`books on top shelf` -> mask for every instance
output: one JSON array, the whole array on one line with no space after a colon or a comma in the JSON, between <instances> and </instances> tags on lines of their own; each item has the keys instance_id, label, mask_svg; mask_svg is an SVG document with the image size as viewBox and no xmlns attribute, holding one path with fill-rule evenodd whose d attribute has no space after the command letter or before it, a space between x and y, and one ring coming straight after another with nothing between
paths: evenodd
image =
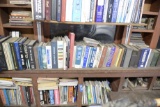
<instances>
[{"instance_id":1,"label":"books on top shelf","mask_svg":"<svg viewBox=\"0 0 160 107\"><path fill-rule=\"evenodd\" d=\"M34 104L35 104L35 99L33 90L32 85L32 79L28 78L16 78L12 77L14 78L0 78L0 97L1 97L3 105L6 106L13 106L17 105L26 106L30 106ZM2 81L3 84L1 84Z\"/></svg>"},{"instance_id":2,"label":"books on top shelf","mask_svg":"<svg viewBox=\"0 0 160 107\"><path fill-rule=\"evenodd\" d=\"M38 84L38 88L40 96L40 104L42 105L46 104L57 105L63 104L74 103L77 101L78 84L77 79L66 79L50 78L38 78L38 81L37 79ZM40 82L38 82L40 79L42 81ZM43 87L43 89L40 89L40 87ZM46 82L42 82L44 80ZM52 87L53 86L55 87Z\"/></svg>"},{"instance_id":3,"label":"books on top shelf","mask_svg":"<svg viewBox=\"0 0 160 107\"><path fill-rule=\"evenodd\" d=\"M76 42L74 41L75 35L74 33L70 33L70 39L68 36L62 37L56 37L51 40L52 41L47 43L41 42L38 43L36 40L30 40L25 37L12 37L14 38L6 37L0 39L0 47L1 45L0 52L0 60L1 58L0 63L2 63L0 66L3 70L13 70L36 69L61 69L66 70L69 68L109 68L107 67L112 68L118 67L129 68L131 67L136 68L144 68L156 66L160 66L160 50L158 49L152 49L142 43L132 43L132 45L116 44L112 43L108 44L103 44L99 42L100 41L94 43L92 39L88 38L84 38L85 41ZM140 40L141 42L141 36L139 35L133 35L133 40L131 36L131 41L135 41Z\"/></svg>"},{"instance_id":4,"label":"books on top shelf","mask_svg":"<svg viewBox=\"0 0 160 107\"><path fill-rule=\"evenodd\" d=\"M49 20L58 21L65 22L63 21L76 22L103 22L122 23L140 23L141 18L143 9L144 1L145 0L44 0L33 0L33 7L34 19L37 20ZM42 4L42 5L40 4L41 2Z\"/></svg>"}]
</instances>

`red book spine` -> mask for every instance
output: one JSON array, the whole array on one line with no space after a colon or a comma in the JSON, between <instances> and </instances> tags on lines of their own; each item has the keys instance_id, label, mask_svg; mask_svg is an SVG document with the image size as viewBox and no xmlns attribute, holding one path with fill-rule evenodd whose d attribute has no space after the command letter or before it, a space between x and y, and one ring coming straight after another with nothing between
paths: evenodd
<instances>
[{"instance_id":1,"label":"red book spine","mask_svg":"<svg viewBox=\"0 0 160 107\"><path fill-rule=\"evenodd\" d=\"M0 90L0 97L2 101L3 105L6 105L6 100L4 95L3 90Z\"/></svg>"},{"instance_id":2,"label":"red book spine","mask_svg":"<svg viewBox=\"0 0 160 107\"><path fill-rule=\"evenodd\" d=\"M56 105L60 104L60 99L59 90L57 89L54 90L55 103Z\"/></svg>"},{"instance_id":3,"label":"red book spine","mask_svg":"<svg viewBox=\"0 0 160 107\"><path fill-rule=\"evenodd\" d=\"M70 45L70 55L69 68L72 68L73 56L74 51L74 47L75 35L74 33L69 33Z\"/></svg>"},{"instance_id":4,"label":"red book spine","mask_svg":"<svg viewBox=\"0 0 160 107\"><path fill-rule=\"evenodd\" d=\"M62 7L61 16L61 21L64 22L65 21L66 13L66 0L62 0L62 5L61 9Z\"/></svg>"},{"instance_id":5,"label":"red book spine","mask_svg":"<svg viewBox=\"0 0 160 107\"><path fill-rule=\"evenodd\" d=\"M52 5L51 0L45 0L45 12L46 20L51 20L51 3Z\"/></svg>"},{"instance_id":6,"label":"red book spine","mask_svg":"<svg viewBox=\"0 0 160 107\"><path fill-rule=\"evenodd\" d=\"M73 86L69 86L68 89L68 101L69 103L73 103Z\"/></svg>"}]
</instances>

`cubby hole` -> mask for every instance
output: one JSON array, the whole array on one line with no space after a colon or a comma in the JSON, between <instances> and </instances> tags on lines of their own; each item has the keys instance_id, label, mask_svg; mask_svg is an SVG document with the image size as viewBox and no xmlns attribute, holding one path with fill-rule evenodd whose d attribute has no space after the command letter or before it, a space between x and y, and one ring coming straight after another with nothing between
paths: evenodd
<instances>
[{"instance_id":1,"label":"cubby hole","mask_svg":"<svg viewBox=\"0 0 160 107\"><path fill-rule=\"evenodd\" d=\"M159 90L160 88L160 77L157 77L153 86L153 90Z\"/></svg>"},{"instance_id":2,"label":"cubby hole","mask_svg":"<svg viewBox=\"0 0 160 107\"><path fill-rule=\"evenodd\" d=\"M123 91L127 91L142 90L148 90L149 87L152 79L151 77L126 77L122 85L122 89Z\"/></svg>"},{"instance_id":3,"label":"cubby hole","mask_svg":"<svg viewBox=\"0 0 160 107\"><path fill-rule=\"evenodd\" d=\"M36 104L35 98L35 94L33 88L32 80L31 78L27 78L11 77L2 77L4 78L0 78L0 98L2 102L3 106L35 106Z\"/></svg>"},{"instance_id":4,"label":"cubby hole","mask_svg":"<svg viewBox=\"0 0 160 107\"><path fill-rule=\"evenodd\" d=\"M145 12L145 11L158 12L159 11L159 7L160 1L158 0L145 0L143 11Z\"/></svg>"}]
</instances>

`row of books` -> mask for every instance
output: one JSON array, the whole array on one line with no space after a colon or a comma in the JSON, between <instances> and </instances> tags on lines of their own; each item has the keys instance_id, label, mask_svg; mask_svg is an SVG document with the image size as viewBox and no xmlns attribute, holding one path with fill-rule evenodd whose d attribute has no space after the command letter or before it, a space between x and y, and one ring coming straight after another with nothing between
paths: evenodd
<instances>
[{"instance_id":1,"label":"row of books","mask_svg":"<svg viewBox=\"0 0 160 107\"><path fill-rule=\"evenodd\" d=\"M38 88L40 96L40 103L41 105L48 104L52 104L57 105L62 104L75 103L77 100L77 95L78 89L77 84L78 86L78 80L76 79L66 79L50 78L38 78L37 83L38 81Z\"/></svg>"},{"instance_id":2,"label":"row of books","mask_svg":"<svg viewBox=\"0 0 160 107\"><path fill-rule=\"evenodd\" d=\"M24 11L20 10L22 11L16 10L15 10L11 12L9 17L9 21L10 25L18 25L27 26L31 26L32 24L32 15L31 11Z\"/></svg>"},{"instance_id":3,"label":"row of books","mask_svg":"<svg viewBox=\"0 0 160 107\"><path fill-rule=\"evenodd\" d=\"M30 106L35 104L35 99L33 90L31 81L33 81L29 78L0 78L0 97L2 101L3 105L8 106L13 105L11 106L16 105Z\"/></svg>"},{"instance_id":4,"label":"row of books","mask_svg":"<svg viewBox=\"0 0 160 107\"><path fill-rule=\"evenodd\" d=\"M144 0L44 0L39 0L35 1L33 0L33 7L34 19L38 20L42 20L46 19L47 20L64 21L83 22L114 22L131 23L129 22L139 23L142 13L142 7L144 3Z\"/></svg>"},{"instance_id":5,"label":"row of books","mask_svg":"<svg viewBox=\"0 0 160 107\"><path fill-rule=\"evenodd\" d=\"M110 86L109 85L109 81L107 80L105 81L85 81L83 87L82 100L82 104L88 104L88 105L92 104L90 105L95 104L93 105L98 104L104 104L108 103L109 99L108 98L108 94L111 90Z\"/></svg>"},{"instance_id":6,"label":"row of books","mask_svg":"<svg viewBox=\"0 0 160 107\"><path fill-rule=\"evenodd\" d=\"M39 43L35 40L30 40L25 37L21 37L19 38L15 37L13 38L7 37L0 39L0 47L1 45L0 56L1 60L0 61L2 63L0 66L3 70L12 70L35 69L63 69L65 70L69 68L95 68L110 67L115 68L113 67L118 67L129 68L127 67L142 68L160 66L160 50L158 49L152 49L150 48L146 45L135 45L111 44L102 44L99 42L95 40L88 38L84 37L84 41L80 42L76 42L74 41L75 35L74 33L70 33L68 39L68 36L60 37L56 37L51 40L51 42L45 43L41 42Z\"/></svg>"}]
</instances>

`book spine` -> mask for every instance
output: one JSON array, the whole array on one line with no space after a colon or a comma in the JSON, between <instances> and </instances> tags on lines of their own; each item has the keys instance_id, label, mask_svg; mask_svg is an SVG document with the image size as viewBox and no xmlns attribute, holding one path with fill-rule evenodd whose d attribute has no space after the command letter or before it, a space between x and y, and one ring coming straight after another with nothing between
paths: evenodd
<instances>
[{"instance_id":1,"label":"book spine","mask_svg":"<svg viewBox=\"0 0 160 107\"><path fill-rule=\"evenodd\" d=\"M91 0L85 0L85 9L86 13L85 16L86 14L85 18L85 22L89 22L90 16L90 8Z\"/></svg>"},{"instance_id":2,"label":"book spine","mask_svg":"<svg viewBox=\"0 0 160 107\"><path fill-rule=\"evenodd\" d=\"M72 10L73 6L72 3L73 5L73 0L66 0L66 17L65 21L72 21Z\"/></svg>"},{"instance_id":3,"label":"book spine","mask_svg":"<svg viewBox=\"0 0 160 107\"><path fill-rule=\"evenodd\" d=\"M104 0L104 7L103 18L103 22L106 22L107 18L108 5L109 0Z\"/></svg>"},{"instance_id":4,"label":"book spine","mask_svg":"<svg viewBox=\"0 0 160 107\"><path fill-rule=\"evenodd\" d=\"M82 4L81 15L81 22L85 22L86 16L86 9L85 11L86 7L86 2L85 4L86 0L82 0Z\"/></svg>"},{"instance_id":5,"label":"book spine","mask_svg":"<svg viewBox=\"0 0 160 107\"><path fill-rule=\"evenodd\" d=\"M57 16L56 11L57 13L57 2L56 4L57 0L52 0L52 4L51 8L52 8L51 18L52 20L56 20Z\"/></svg>"},{"instance_id":6,"label":"book spine","mask_svg":"<svg viewBox=\"0 0 160 107\"><path fill-rule=\"evenodd\" d=\"M155 67L157 62L160 55L160 53L156 52L158 53L154 53L150 66L153 67Z\"/></svg>"},{"instance_id":7,"label":"book spine","mask_svg":"<svg viewBox=\"0 0 160 107\"><path fill-rule=\"evenodd\" d=\"M55 41L51 43L52 45L52 68L58 68L58 61L57 57L58 59L57 52L57 41Z\"/></svg>"},{"instance_id":8,"label":"book spine","mask_svg":"<svg viewBox=\"0 0 160 107\"><path fill-rule=\"evenodd\" d=\"M56 16L57 14L57 19L56 17L57 21L61 21L61 12L62 2L61 4L62 1L61 0L57 0L57 9L56 14L57 12Z\"/></svg>"},{"instance_id":9,"label":"book spine","mask_svg":"<svg viewBox=\"0 0 160 107\"><path fill-rule=\"evenodd\" d=\"M54 99L54 90L49 90L49 92L50 104L55 104Z\"/></svg>"},{"instance_id":10,"label":"book spine","mask_svg":"<svg viewBox=\"0 0 160 107\"><path fill-rule=\"evenodd\" d=\"M148 62L146 63L146 67L150 67L150 66L154 53L152 49L151 50L150 54L148 58Z\"/></svg>"},{"instance_id":11,"label":"book spine","mask_svg":"<svg viewBox=\"0 0 160 107\"><path fill-rule=\"evenodd\" d=\"M81 12L82 4L82 0L73 0L73 4L72 13L72 21L79 22L81 21Z\"/></svg>"},{"instance_id":12,"label":"book spine","mask_svg":"<svg viewBox=\"0 0 160 107\"><path fill-rule=\"evenodd\" d=\"M146 63L147 59L150 49L142 49L141 55L140 58L138 65L138 68L144 68Z\"/></svg>"},{"instance_id":13,"label":"book spine","mask_svg":"<svg viewBox=\"0 0 160 107\"><path fill-rule=\"evenodd\" d=\"M71 103L72 103L73 99L73 86L69 86L68 89L68 102Z\"/></svg>"},{"instance_id":14,"label":"book spine","mask_svg":"<svg viewBox=\"0 0 160 107\"><path fill-rule=\"evenodd\" d=\"M111 50L111 47L108 47L105 57L103 64L103 67L106 67L107 62L109 58Z\"/></svg>"},{"instance_id":15,"label":"book spine","mask_svg":"<svg viewBox=\"0 0 160 107\"><path fill-rule=\"evenodd\" d=\"M132 52L131 58L129 63L129 67L135 67L135 62L136 64L135 60L136 62L136 57L138 56L138 52L134 50Z\"/></svg>"},{"instance_id":16,"label":"book spine","mask_svg":"<svg viewBox=\"0 0 160 107\"><path fill-rule=\"evenodd\" d=\"M43 69L42 56L42 47L37 47L38 54L38 58L39 68L42 69Z\"/></svg>"},{"instance_id":17,"label":"book spine","mask_svg":"<svg viewBox=\"0 0 160 107\"><path fill-rule=\"evenodd\" d=\"M75 61L75 68L80 68L81 64L82 55L83 49L83 47L81 46L76 46L76 50Z\"/></svg>"},{"instance_id":18,"label":"book spine","mask_svg":"<svg viewBox=\"0 0 160 107\"><path fill-rule=\"evenodd\" d=\"M78 86L74 86L74 100L73 102L74 104L77 100L77 94Z\"/></svg>"},{"instance_id":19,"label":"book spine","mask_svg":"<svg viewBox=\"0 0 160 107\"><path fill-rule=\"evenodd\" d=\"M114 0L109 0L108 6L107 17L107 22L111 22L112 15L112 11L113 5Z\"/></svg>"},{"instance_id":20,"label":"book spine","mask_svg":"<svg viewBox=\"0 0 160 107\"><path fill-rule=\"evenodd\" d=\"M52 4L52 0L46 0L45 3L45 12L46 20L51 20L51 14L52 12L51 10L52 6L51 8Z\"/></svg>"},{"instance_id":21,"label":"book spine","mask_svg":"<svg viewBox=\"0 0 160 107\"><path fill-rule=\"evenodd\" d=\"M32 46L28 46L28 53L29 57L30 67L32 69L36 69L35 61L34 56L33 47Z\"/></svg>"},{"instance_id":22,"label":"book spine","mask_svg":"<svg viewBox=\"0 0 160 107\"><path fill-rule=\"evenodd\" d=\"M4 96L6 101L6 105L9 106L10 105L9 98L7 94L7 90L5 89L3 89Z\"/></svg>"},{"instance_id":23,"label":"book spine","mask_svg":"<svg viewBox=\"0 0 160 107\"><path fill-rule=\"evenodd\" d=\"M46 91L48 90L42 90L43 97L44 101L44 104L47 104L47 100Z\"/></svg>"},{"instance_id":24,"label":"book spine","mask_svg":"<svg viewBox=\"0 0 160 107\"><path fill-rule=\"evenodd\" d=\"M126 54L126 50L127 51L125 48L123 55L121 62L120 67L123 67L124 62Z\"/></svg>"},{"instance_id":25,"label":"book spine","mask_svg":"<svg viewBox=\"0 0 160 107\"><path fill-rule=\"evenodd\" d=\"M37 20L45 20L43 18L44 14L43 16L43 9L44 11L43 6L43 0L33 0L33 4L34 8L33 7L34 11L34 19Z\"/></svg>"},{"instance_id":26,"label":"book spine","mask_svg":"<svg viewBox=\"0 0 160 107\"><path fill-rule=\"evenodd\" d=\"M57 89L54 90L55 103L55 104L59 105L57 104L60 104L60 99L59 90Z\"/></svg>"},{"instance_id":27,"label":"book spine","mask_svg":"<svg viewBox=\"0 0 160 107\"><path fill-rule=\"evenodd\" d=\"M47 60L47 69L52 69L52 56L51 53L52 55L51 50L51 46L46 46L46 50Z\"/></svg>"},{"instance_id":28,"label":"book spine","mask_svg":"<svg viewBox=\"0 0 160 107\"><path fill-rule=\"evenodd\" d=\"M20 55L19 44L20 43L16 42L14 44L14 49L17 57L18 67L19 65L19 70L20 70L24 69L22 67L22 63Z\"/></svg>"},{"instance_id":29,"label":"book spine","mask_svg":"<svg viewBox=\"0 0 160 107\"><path fill-rule=\"evenodd\" d=\"M128 13L126 18L125 21L126 23L130 23L131 22L131 18L134 5L134 0L130 0L129 3L128 9Z\"/></svg>"},{"instance_id":30,"label":"book spine","mask_svg":"<svg viewBox=\"0 0 160 107\"><path fill-rule=\"evenodd\" d=\"M2 43L0 43L0 64L1 62L0 67L2 71L4 70L8 70L8 69L5 57L4 52L2 45Z\"/></svg>"},{"instance_id":31,"label":"book spine","mask_svg":"<svg viewBox=\"0 0 160 107\"><path fill-rule=\"evenodd\" d=\"M63 47L63 41L57 41L57 48L58 62L58 68L63 68L64 63L63 60L64 54L63 56L64 52L63 54L63 49L64 45Z\"/></svg>"},{"instance_id":32,"label":"book spine","mask_svg":"<svg viewBox=\"0 0 160 107\"><path fill-rule=\"evenodd\" d=\"M6 100L2 89L0 89L0 97L2 101L3 105L6 105Z\"/></svg>"},{"instance_id":33,"label":"book spine","mask_svg":"<svg viewBox=\"0 0 160 107\"><path fill-rule=\"evenodd\" d=\"M30 65L28 52L27 45L24 45L25 60L27 62L25 62L27 70L28 69L30 69Z\"/></svg>"},{"instance_id":34,"label":"book spine","mask_svg":"<svg viewBox=\"0 0 160 107\"><path fill-rule=\"evenodd\" d=\"M31 106L31 99L30 88L27 86L25 86L26 95L27 101L28 106Z\"/></svg>"},{"instance_id":35,"label":"book spine","mask_svg":"<svg viewBox=\"0 0 160 107\"><path fill-rule=\"evenodd\" d=\"M66 13L66 0L62 0L62 5L61 9L62 7L61 16L61 22L64 22L65 21Z\"/></svg>"},{"instance_id":36,"label":"book spine","mask_svg":"<svg viewBox=\"0 0 160 107\"><path fill-rule=\"evenodd\" d=\"M93 21L94 13L94 8L96 8L95 5L96 1L95 3L95 0L91 0L90 9L90 15L89 22L92 22Z\"/></svg>"},{"instance_id":37,"label":"book spine","mask_svg":"<svg viewBox=\"0 0 160 107\"><path fill-rule=\"evenodd\" d=\"M123 8L124 0L120 0L119 3L118 9L116 22L120 22L121 14L122 16Z\"/></svg>"},{"instance_id":38,"label":"book spine","mask_svg":"<svg viewBox=\"0 0 160 107\"><path fill-rule=\"evenodd\" d=\"M43 105L44 103L43 94L42 90L39 91L40 97L40 104Z\"/></svg>"},{"instance_id":39,"label":"book spine","mask_svg":"<svg viewBox=\"0 0 160 107\"><path fill-rule=\"evenodd\" d=\"M41 53L42 57L42 61L43 69L46 69L47 67L47 59L46 50L46 46L42 46L42 55Z\"/></svg>"},{"instance_id":40,"label":"book spine","mask_svg":"<svg viewBox=\"0 0 160 107\"><path fill-rule=\"evenodd\" d=\"M90 50L89 55L87 61L87 66L88 68L91 61L91 59L93 52L93 47L91 47Z\"/></svg>"},{"instance_id":41,"label":"book spine","mask_svg":"<svg viewBox=\"0 0 160 107\"><path fill-rule=\"evenodd\" d=\"M104 0L98 0L97 4L96 15L96 22L103 22L103 18L104 4Z\"/></svg>"},{"instance_id":42,"label":"book spine","mask_svg":"<svg viewBox=\"0 0 160 107\"><path fill-rule=\"evenodd\" d=\"M25 58L25 54L23 48L23 46L20 42L19 45L20 56L22 64L22 69L26 69Z\"/></svg>"},{"instance_id":43,"label":"book spine","mask_svg":"<svg viewBox=\"0 0 160 107\"><path fill-rule=\"evenodd\" d=\"M14 43L9 43L10 45L11 52L13 60L14 67L17 71L19 68L16 55L14 48Z\"/></svg>"},{"instance_id":44,"label":"book spine","mask_svg":"<svg viewBox=\"0 0 160 107\"><path fill-rule=\"evenodd\" d=\"M114 0L112 11L112 15L111 22L115 23L117 18L118 11L119 1L121 0Z\"/></svg>"},{"instance_id":45,"label":"book spine","mask_svg":"<svg viewBox=\"0 0 160 107\"><path fill-rule=\"evenodd\" d=\"M113 57L116 49L116 47L112 47L111 50L109 57L110 56L108 59L107 64L106 62L106 67L110 67L112 62Z\"/></svg>"},{"instance_id":46,"label":"book spine","mask_svg":"<svg viewBox=\"0 0 160 107\"><path fill-rule=\"evenodd\" d=\"M124 4L123 11L121 18L121 22L125 22L127 12L128 6L129 2L128 4L129 0L125 0Z\"/></svg>"},{"instance_id":47,"label":"book spine","mask_svg":"<svg viewBox=\"0 0 160 107\"><path fill-rule=\"evenodd\" d=\"M93 47L93 50L91 58L89 65L89 68L93 68L93 64L94 62L97 49L97 47Z\"/></svg>"}]
</instances>

